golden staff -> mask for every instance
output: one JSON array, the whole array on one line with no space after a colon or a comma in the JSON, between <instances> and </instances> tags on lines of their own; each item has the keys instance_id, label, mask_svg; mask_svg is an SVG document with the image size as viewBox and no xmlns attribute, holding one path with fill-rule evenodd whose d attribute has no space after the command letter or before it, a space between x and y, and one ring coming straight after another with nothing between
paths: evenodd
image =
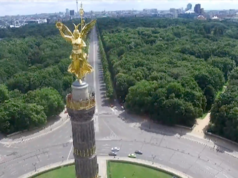
<instances>
[{"instance_id":1,"label":"golden staff","mask_svg":"<svg viewBox=\"0 0 238 178\"><path fill-rule=\"evenodd\" d=\"M82 2L81 4L80 12L81 20L81 30L82 32L83 24L83 19L84 11L82 7Z\"/></svg>"}]
</instances>

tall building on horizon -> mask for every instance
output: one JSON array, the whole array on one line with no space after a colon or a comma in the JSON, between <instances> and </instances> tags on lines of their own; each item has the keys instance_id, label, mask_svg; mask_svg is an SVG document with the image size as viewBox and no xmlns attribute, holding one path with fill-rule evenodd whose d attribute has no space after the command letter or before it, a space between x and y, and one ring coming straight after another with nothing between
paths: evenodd
<instances>
[{"instance_id":1,"label":"tall building on horizon","mask_svg":"<svg viewBox=\"0 0 238 178\"><path fill-rule=\"evenodd\" d=\"M188 3L186 8L185 11L191 10L192 8L192 4L190 3Z\"/></svg>"},{"instance_id":2,"label":"tall building on horizon","mask_svg":"<svg viewBox=\"0 0 238 178\"><path fill-rule=\"evenodd\" d=\"M194 8L194 12L198 14L201 14L201 4L196 4Z\"/></svg>"},{"instance_id":3,"label":"tall building on horizon","mask_svg":"<svg viewBox=\"0 0 238 178\"><path fill-rule=\"evenodd\" d=\"M68 8L67 7L65 14L67 17L69 14L70 13Z\"/></svg>"}]
</instances>

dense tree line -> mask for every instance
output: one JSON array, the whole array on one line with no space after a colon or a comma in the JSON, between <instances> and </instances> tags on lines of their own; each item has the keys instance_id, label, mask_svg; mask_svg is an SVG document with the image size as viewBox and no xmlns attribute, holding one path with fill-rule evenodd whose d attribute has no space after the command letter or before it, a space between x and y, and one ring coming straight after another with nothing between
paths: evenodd
<instances>
[{"instance_id":1,"label":"dense tree line","mask_svg":"<svg viewBox=\"0 0 238 178\"><path fill-rule=\"evenodd\" d=\"M114 95L113 89L113 85L110 71L109 70L108 61L103 45L101 40L100 33L98 33L99 44L100 56L102 64L104 77L104 81L106 85L106 95L109 99L113 99Z\"/></svg>"},{"instance_id":2,"label":"dense tree line","mask_svg":"<svg viewBox=\"0 0 238 178\"><path fill-rule=\"evenodd\" d=\"M70 63L69 55L70 55L72 49L71 44L67 43L60 35L54 24L43 24L41 25L29 25L15 29L0 29L0 38L4 39L0 41L0 132L8 134L13 132L40 126L45 124L49 118L60 113L64 108L64 102L66 94L70 92L71 85L75 77L66 71ZM74 28L72 23L79 23L79 21L69 21L65 23L73 31Z\"/></svg>"},{"instance_id":3,"label":"dense tree line","mask_svg":"<svg viewBox=\"0 0 238 178\"><path fill-rule=\"evenodd\" d=\"M212 108L211 113L211 122L209 130L213 133L218 134L234 141L238 142L238 84L238 68L235 68L232 72L229 77L229 83L224 93L221 93L218 98L215 102Z\"/></svg>"},{"instance_id":4,"label":"dense tree line","mask_svg":"<svg viewBox=\"0 0 238 178\"><path fill-rule=\"evenodd\" d=\"M211 109L217 94L221 91L223 86L228 79L229 74L234 68L238 62L238 44L236 35L233 30L237 32L236 25L231 22L222 22L176 19L136 18L103 18L97 20L97 25L106 54L108 60L108 64L114 83L117 96L125 105L128 110L140 114L147 114L156 120L169 125L180 124L192 126L196 118L200 116Z\"/></svg>"}]
</instances>

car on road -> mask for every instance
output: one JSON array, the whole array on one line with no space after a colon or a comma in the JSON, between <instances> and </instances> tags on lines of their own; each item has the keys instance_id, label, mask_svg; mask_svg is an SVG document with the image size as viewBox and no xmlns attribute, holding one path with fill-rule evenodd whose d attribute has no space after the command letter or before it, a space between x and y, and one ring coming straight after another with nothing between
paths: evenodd
<instances>
[{"instance_id":1,"label":"car on road","mask_svg":"<svg viewBox=\"0 0 238 178\"><path fill-rule=\"evenodd\" d=\"M118 147L114 147L112 148L111 149L112 152L120 151L120 148Z\"/></svg>"},{"instance_id":2,"label":"car on road","mask_svg":"<svg viewBox=\"0 0 238 178\"><path fill-rule=\"evenodd\" d=\"M117 153L113 152L111 152L110 151L109 156L117 156Z\"/></svg>"},{"instance_id":3,"label":"car on road","mask_svg":"<svg viewBox=\"0 0 238 178\"><path fill-rule=\"evenodd\" d=\"M133 154L129 154L128 157L131 158L136 158L136 155L132 153Z\"/></svg>"},{"instance_id":4,"label":"car on road","mask_svg":"<svg viewBox=\"0 0 238 178\"><path fill-rule=\"evenodd\" d=\"M135 153L135 154L139 154L142 155L143 154L140 150L136 150Z\"/></svg>"}]
</instances>

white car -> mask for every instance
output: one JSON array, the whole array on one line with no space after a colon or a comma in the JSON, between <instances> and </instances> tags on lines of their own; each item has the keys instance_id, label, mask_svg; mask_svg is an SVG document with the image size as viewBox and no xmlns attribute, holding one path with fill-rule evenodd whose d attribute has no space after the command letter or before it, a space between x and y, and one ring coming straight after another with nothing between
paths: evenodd
<instances>
[{"instance_id":1,"label":"white car","mask_svg":"<svg viewBox=\"0 0 238 178\"><path fill-rule=\"evenodd\" d=\"M120 148L118 147L115 147L111 148L111 151L115 152L116 151L120 151Z\"/></svg>"}]
</instances>

